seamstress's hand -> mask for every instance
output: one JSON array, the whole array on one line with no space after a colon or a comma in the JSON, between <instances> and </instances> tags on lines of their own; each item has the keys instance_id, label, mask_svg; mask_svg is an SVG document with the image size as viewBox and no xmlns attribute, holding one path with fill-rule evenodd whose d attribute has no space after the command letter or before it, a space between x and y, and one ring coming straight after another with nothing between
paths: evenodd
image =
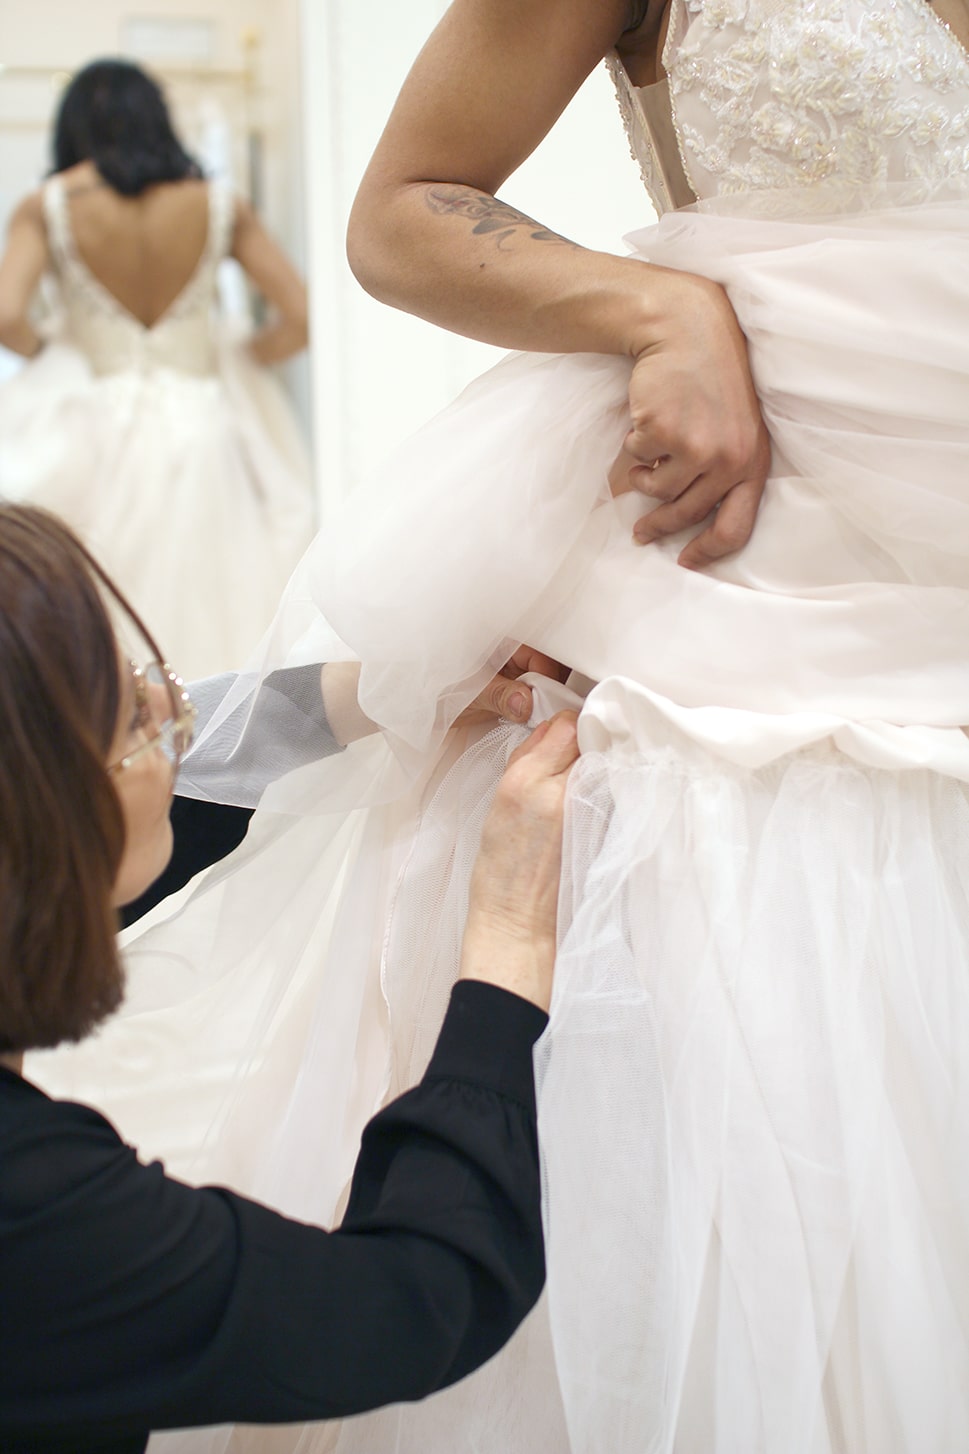
<instances>
[{"instance_id":1,"label":"seamstress's hand","mask_svg":"<svg viewBox=\"0 0 969 1454\"><path fill-rule=\"evenodd\" d=\"M770 446L750 372L746 341L724 290L719 285L690 274L664 270L663 299L649 345L634 351L635 361L629 391L632 425L624 445L631 462L626 472L627 486L661 503L635 524L634 536L643 545L714 517L679 554L680 565L698 569L743 547L753 530L770 463Z\"/></svg>"},{"instance_id":2,"label":"seamstress's hand","mask_svg":"<svg viewBox=\"0 0 969 1454\"><path fill-rule=\"evenodd\" d=\"M511 723L524 724L530 719L533 705L531 687L517 679L527 672L540 674L558 682L564 682L569 673L569 669L529 646L523 645L516 651L502 670L460 715L457 721L465 723L483 722L497 716Z\"/></svg>"},{"instance_id":3,"label":"seamstress's hand","mask_svg":"<svg viewBox=\"0 0 969 1454\"><path fill-rule=\"evenodd\" d=\"M462 950L460 977L483 980L528 998L545 1010L549 1006L556 949L556 925L567 776L578 757L575 713L564 712L541 724L511 756L485 824L470 887L469 910Z\"/></svg>"},{"instance_id":4,"label":"seamstress's hand","mask_svg":"<svg viewBox=\"0 0 969 1454\"><path fill-rule=\"evenodd\" d=\"M539 673L557 681L564 681L569 669L527 645L522 645L504 667L461 714L457 720L466 724L483 723L498 717L516 724L526 724L532 713L532 691L528 685L517 679L527 672ZM321 671L321 688L327 721L337 742L344 746L376 731L377 727L360 709L357 696L360 666L356 661L324 664Z\"/></svg>"}]
</instances>

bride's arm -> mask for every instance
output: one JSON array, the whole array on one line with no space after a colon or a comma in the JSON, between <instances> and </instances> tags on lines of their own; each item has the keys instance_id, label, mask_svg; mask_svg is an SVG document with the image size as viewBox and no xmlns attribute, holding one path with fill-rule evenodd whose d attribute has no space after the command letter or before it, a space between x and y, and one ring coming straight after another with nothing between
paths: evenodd
<instances>
[{"instance_id":1,"label":"bride's arm","mask_svg":"<svg viewBox=\"0 0 969 1454\"><path fill-rule=\"evenodd\" d=\"M40 193L35 193L22 201L13 213L9 226L7 244L0 262L0 345L25 357L32 357L42 348L43 340L29 321L29 307L50 259Z\"/></svg>"},{"instance_id":2,"label":"bride's arm","mask_svg":"<svg viewBox=\"0 0 969 1454\"><path fill-rule=\"evenodd\" d=\"M452 329L501 346L546 351L631 352L654 316L656 291L641 264L580 248L495 197L504 180L528 157L623 28L625 0L456 0L425 46L404 85L360 187L348 227L348 255L357 278L379 299Z\"/></svg>"},{"instance_id":3,"label":"bride's arm","mask_svg":"<svg viewBox=\"0 0 969 1454\"><path fill-rule=\"evenodd\" d=\"M707 280L578 247L497 199L495 192L540 142L584 79L642 9L624 0L455 0L416 61L362 182L350 221L347 251L356 276L376 297L456 331L510 348L557 352L588 351L627 355L632 359L630 448L642 467L663 460L655 475L641 470L635 487L679 506L667 520L670 532L699 521L723 501L716 524L704 532L703 546L684 551L685 563L697 565L737 547L750 535L770 455L748 368L745 341L723 290ZM655 3L648 7L646 23L657 27Z\"/></svg>"},{"instance_id":4,"label":"bride's arm","mask_svg":"<svg viewBox=\"0 0 969 1454\"><path fill-rule=\"evenodd\" d=\"M237 198L231 253L272 308L274 317L249 340L249 351L256 362L265 365L281 362L306 348L308 340L308 316L306 287L304 281L283 250L268 232L249 203Z\"/></svg>"}]
</instances>

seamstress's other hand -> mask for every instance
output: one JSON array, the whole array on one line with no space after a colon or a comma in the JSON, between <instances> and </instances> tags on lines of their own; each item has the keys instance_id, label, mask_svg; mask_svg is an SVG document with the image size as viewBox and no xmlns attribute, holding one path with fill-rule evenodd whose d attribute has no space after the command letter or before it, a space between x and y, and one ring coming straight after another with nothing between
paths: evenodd
<instances>
[{"instance_id":1,"label":"seamstress's other hand","mask_svg":"<svg viewBox=\"0 0 969 1454\"><path fill-rule=\"evenodd\" d=\"M662 503L633 527L636 540L644 544L704 521L715 511L713 518L680 553L679 564L698 569L742 548L753 531L770 464L770 444L751 377L746 341L725 292L719 285L690 274L665 270L662 301L650 344L636 352L629 392L632 425L624 445L633 462L627 471L628 486Z\"/></svg>"},{"instance_id":2,"label":"seamstress's other hand","mask_svg":"<svg viewBox=\"0 0 969 1454\"><path fill-rule=\"evenodd\" d=\"M569 673L569 668L527 645L521 645L503 668L459 716L458 722L472 724L498 717L515 724L527 724L532 712L533 698L531 687L518 679L527 672L536 673L558 682L564 682Z\"/></svg>"},{"instance_id":3,"label":"seamstress's other hand","mask_svg":"<svg viewBox=\"0 0 969 1454\"><path fill-rule=\"evenodd\" d=\"M467 724L485 723L498 717L515 724L526 724L532 713L532 689L517 679L527 672L537 673L560 682L566 679L569 669L525 644L517 649L506 665L459 716L457 721ZM324 708L330 728L337 742L344 745L374 733L378 728L360 709L357 696L361 665L355 661L324 664L321 671L321 686Z\"/></svg>"},{"instance_id":4,"label":"seamstress's other hand","mask_svg":"<svg viewBox=\"0 0 969 1454\"><path fill-rule=\"evenodd\" d=\"M468 916L462 950L460 977L483 980L514 992L548 1010L556 949L556 926L566 788L569 774L579 754L574 712L562 712L539 726L511 756L486 821L471 883Z\"/></svg>"}]
</instances>

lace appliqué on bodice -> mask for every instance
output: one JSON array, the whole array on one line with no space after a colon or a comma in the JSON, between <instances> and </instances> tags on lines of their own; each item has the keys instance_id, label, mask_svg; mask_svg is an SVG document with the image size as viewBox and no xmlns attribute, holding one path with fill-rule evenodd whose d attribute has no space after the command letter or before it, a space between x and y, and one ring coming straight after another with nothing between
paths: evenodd
<instances>
[{"instance_id":1,"label":"lace appliqu\u00e9 on bodice","mask_svg":"<svg viewBox=\"0 0 969 1454\"><path fill-rule=\"evenodd\" d=\"M68 336L87 359L95 373L103 375L132 370L144 373L163 367L203 378L215 372L215 341L212 318L216 294L218 267L230 248L234 215L232 187L222 181L209 184L209 226L205 248L189 281L159 319L149 327L133 316L90 270L79 256L71 228L68 201L61 178L54 176L44 186L43 203L53 265L64 307Z\"/></svg>"},{"instance_id":2,"label":"lace appliqu\u00e9 on bodice","mask_svg":"<svg viewBox=\"0 0 969 1454\"><path fill-rule=\"evenodd\" d=\"M663 62L668 73L679 154L697 198L835 184L862 196L905 183L916 198L969 173L969 56L924 0L675 0ZM671 206L663 165L622 65L614 57L610 62L630 143L658 212Z\"/></svg>"},{"instance_id":3,"label":"lace appliqu\u00e9 on bodice","mask_svg":"<svg viewBox=\"0 0 969 1454\"><path fill-rule=\"evenodd\" d=\"M836 182L860 191L902 183L916 183L927 191L969 171L969 61L959 42L943 27L924 0L799 0L675 0L673 47L668 69L680 139L698 195L707 196Z\"/></svg>"}]
</instances>

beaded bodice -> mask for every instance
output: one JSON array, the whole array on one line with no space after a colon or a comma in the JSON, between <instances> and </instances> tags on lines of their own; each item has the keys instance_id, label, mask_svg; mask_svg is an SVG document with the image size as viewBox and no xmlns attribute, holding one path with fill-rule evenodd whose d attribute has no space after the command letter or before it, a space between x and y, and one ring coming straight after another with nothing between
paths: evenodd
<instances>
[{"instance_id":1,"label":"beaded bodice","mask_svg":"<svg viewBox=\"0 0 969 1454\"><path fill-rule=\"evenodd\" d=\"M667 109L672 121L666 140L657 122L656 87L636 90L615 57L610 61L632 150L658 213L689 200L774 189L808 188L835 182L863 197L900 183L923 197L950 180L969 176L969 57L958 39L924 0L674 0L663 61L668 78Z\"/></svg>"},{"instance_id":2,"label":"beaded bodice","mask_svg":"<svg viewBox=\"0 0 969 1454\"><path fill-rule=\"evenodd\" d=\"M53 266L62 299L68 336L99 375L167 368L202 378L215 372L215 341L213 319L218 265L227 254L231 239L234 208L232 189L220 181L209 184L209 226L206 246L190 280L156 323L149 327L133 316L93 274L78 254L71 228L67 199L61 179L55 176L46 183L43 193L45 216Z\"/></svg>"}]
</instances>

